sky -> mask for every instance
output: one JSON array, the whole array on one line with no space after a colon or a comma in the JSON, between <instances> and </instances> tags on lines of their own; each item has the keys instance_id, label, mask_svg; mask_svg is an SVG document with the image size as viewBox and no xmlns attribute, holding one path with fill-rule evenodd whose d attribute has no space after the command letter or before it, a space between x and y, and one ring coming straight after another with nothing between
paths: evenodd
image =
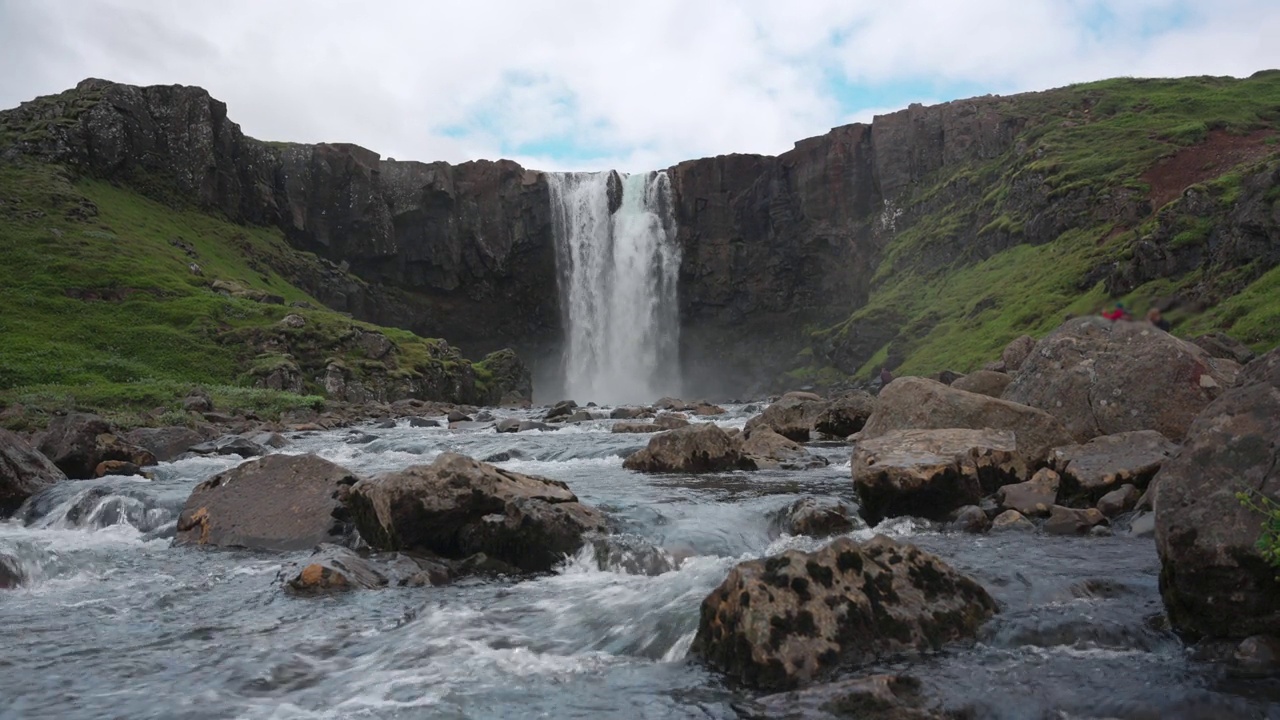
<instances>
[{"instance_id":1,"label":"sky","mask_svg":"<svg viewBox=\"0 0 1280 720\"><path fill-rule=\"evenodd\" d=\"M799 140L919 102L926 104L991 93L1008 94L1118 76L1246 75L1280 65L1280 0L647 0L641 3L595 1L279 0L0 0L0 109L66 89L89 76L127 83L199 85L228 105L230 117L254 138L303 142L353 142L395 159L460 161L506 157L542 170L650 170L688 159L734 152L778 154Z\"/></svg>"}]
</instances>

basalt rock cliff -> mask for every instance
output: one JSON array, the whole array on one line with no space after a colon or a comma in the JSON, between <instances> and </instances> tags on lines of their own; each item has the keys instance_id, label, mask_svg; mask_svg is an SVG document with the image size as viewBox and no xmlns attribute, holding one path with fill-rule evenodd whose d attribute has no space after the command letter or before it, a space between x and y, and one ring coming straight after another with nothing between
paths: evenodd
<instances>
[{"instance_id":1,"label":"basalt rock cliff","mask_svg":"<svg viewBox=\"0 0 1280 720\"><path fill-rule=\"evenodd\" d=\"M1236 297L1266 296L1280 255L1276 118L1280 108L1280 73L1262 73L1248 80L1110 81L1012 97L991 96L903 110L805 140L781 156L731 155L682 162L670 169L682 259L679 290L686 383L703 394L735 394L800 384L834 384L886 365L919 371L980 364L1016 335L1055 327L1065 312L1088 311L1111 296L1159 295L1167 306L1216 307ZM246 137L221 103L199 87L137 87L87 79L74 89L0 113L0 161L36 159L126 186L167 202L194 205L241 223L279 227L293 246L328 259L360 282L294 268L291 280L323 302L360 319L442 337L473 355L506 346L552 365L562 332L550 200L544 175L509 161L475 161L458 165L397 161L351 144L272 144ZM1250 309L1231 306L1218 315L1187 316L1186 329L1228 329L1257 347L1276 343L1275 331L1235 322Z\"/></svg>"}]
</instances>

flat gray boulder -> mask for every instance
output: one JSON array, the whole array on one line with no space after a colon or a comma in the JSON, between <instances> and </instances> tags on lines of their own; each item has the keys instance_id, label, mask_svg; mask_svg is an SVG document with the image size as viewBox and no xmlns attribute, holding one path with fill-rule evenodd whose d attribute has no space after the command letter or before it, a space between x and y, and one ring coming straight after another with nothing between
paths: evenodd
<instances>
[{"instance_id":1,"label":"flat gray boulder","mask_svg":"<svg viewBox=\"0 0 1280 720\"><path fill-rule=\"evenodd\" d=\"M1132 484L1140 490L1144 490L1165 461L1177 451L1178 446L1156 431L1146 430L1099 436L1084 443L1055 448L1050 462L1062 477L1062 497L1070 504L1091 505L1109 492L1125 484Z\"/></svg>"}]
</instances>

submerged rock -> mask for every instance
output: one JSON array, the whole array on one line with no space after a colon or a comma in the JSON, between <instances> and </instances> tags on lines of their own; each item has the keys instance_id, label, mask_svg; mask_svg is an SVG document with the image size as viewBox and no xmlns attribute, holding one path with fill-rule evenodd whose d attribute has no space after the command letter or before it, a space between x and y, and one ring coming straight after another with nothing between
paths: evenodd
<instances>
[{"instance_id":1,"label":"submerged rock","mask_svg":"<svg viewBox=\"0 0 1280 720\"><path fill-rule=\"evenodd\" d=\"M836 498L822 498L806 497L798 500L778 513L774 520L774 524L780 531L793 536L801 535L821 538L849 532L862 525L854 506Z\"/></svg>"},{"instance_id":2,"label":"submerged rock","mask_svg":"<svg viewBox=\"0 0 1280 720\"><path fill-rule=\"evenodd\" d=\"M677 429L656 435L650 441L647 447L629 456L624 462L625 469L651 473L687 473L718 472L738 469L747 470L757 469L755 463L743 453L741 439L729 435L715 424L705 423Z\"/></svg>"},{"instance_id":3,"label":"submerged rock","mask_svg":"<svg viewBox=\"0 0 1280 720\"><path fill-rule=\"evenodd\" d=\"M993 430L936 429L891 431L871 439L860 440L850 461L853 482L861 502L862 515L872 526L889 517L912 516L941 521L960 507L978 504L983 496L1004 485L1019 481L1026 474L1026 466L1012 432Z\"/></svg>"},{"instance_id":4,"label":"submerged rock","mask_svg":"<svg viewBox=\"0 0 1280 720\"><path fill-rule=\"evenodd\" d=\"M829 407L827 401L815 394L807 392L789 392L770 405L758 416L752 418L746 423L745 431L749 433L754 428L761 425L767 426L780 435L796 442L806 442L815 428L816 419Z\"/></svg>"},{"instance_id":5,"label":"submerged rock","mask_svg":"<svg viewBox=\"0 0 1280 720\"><path fill-rule=\"evenodd\" d=\"M247 438L237 435L224 435L213 440L193 446L188 451L198 455L236 455L246 458L260 457L269 454L271 450Z\"/></svg>"},{"instance_id":6,"label":"submerged rock","mask_svg":"<svg viewBox=\"0 0 1280 720\"><path fill-rule=\"evenodd\" d=\"M363 539L377 549L423 551L455 560L482 553L527 572L546 571L582 546L586 534L605 530L605 519L599 511L581 503L563 482L513 472L447 451L429 465L418 465L359 482L350 490L349 503Z\"/></svg>"},{"instance_id":7,"label":"submerged rock","mask_svg":"<svg viewBox=\"0 0 1280 720\"><path fill-rule=\"evenodd\" d=\"M47 457L71 479L88 479L94 477L94 471L101 462L108 460L122 460L141 466L155 465L157 460L151 452L118 436L114 427L100 417L81 413L72 413L53 419L39 441L38 450Z\"/></svg>"},{"instance_id":8,"label":"submerged rock","mask_svg":"<svg viewBox=\"0 0 1280 720\"><path fill-rule=\"evenodd\" d=\"M20 567L16 559L0 553L0 589L9 589L17 587L25 582L25 576Z\"/></svg>"},{"instance_id":9,"label":"submerged rock","mask_svg":"<svg viewBox=\"0 0 1280 720\"><path fill-rule=\"evenodd\" d=\"M1135 485L1140 490L1145 489L1165 461L1177 451L1178 446L1156 431L1146 430L1096 437L1085 443L1056 448L1050 460L1063 479L1062 495L1073 503L1092 504L1109 492L1125 484Z\"/></svg>"},{"instance_id":10,"label":"submerged rock","mask_svg":"<svg viewBox=\"0 0 1280 720\"><path fill-rule=\"evenodd\" d=\"M67 479L65 474L44 455L37 451L21 437L0 427L0 519L13 513L31 496L57 483Z\"/></svg>"},{"instance_id":11,"label":"submerged rock","mask_svg":"<svg viewBox=\"0 0 1280 720\"><path fill-rule=\"evenodd\" d=\"M1277 569L1262 556L1257 545L1268 519L1265 502L1280 503L1280 349L1275 349L1247 365L1239 384L1208 405L1191 425L1180 452L1165 462L1153 481L1157 548L1162 563L1161 591L1173 628L1196 636L1239 638L1260 634L1280 635L1280 583ZM1253 507L1243 504L1237 494L1245 493Z\"/></svg>"},{"instance_id":12,"label":"submerged rock","mask_svg":"<svg viewBox=\"0 0 1280 720\"><path fill-rule=\"evenodd\" d=\"M872 675L815 686L802 690L766 696L736 707L745 720L788 720L794 718L854 718L858 720L961 720L962 716L938 709L923 693L920 681L913 677L900 675Z\"/></svg>"},{"instance_id":13,"label":"submerged rock","mask_svg":"<svg viewBox=\"0 0 1280 720\"><path fill-rule=\"evenodd\" d=\"M326 545L317 549L311 558L295 566L295 570L286 570L286 587L299 594L315 594L384 587L389 585L412 586L430 585L435 586L448 584L452 578L452 571L445 563L428 558L411 556L401 553L363 554L341 546Z\"/></svg>"},{"instance_id":14,"label":"submerged rock","mask_svg":"<svg viewBox=\"0 0 1280 720\"><path fill-rule=\"evenodd\" d=\"M342 499L348 489L357 479L349 470L314 455L288 455L274 454L247 462L198 484L186 502L178 519L174 545L203 545L271 551L307 550L322 543L345 543L351 541L352 527Z\"/></svg>"},{"instance_id":15,"label":"submerged rock","mask_svg":"<svg viewBox=\"0 0 1280 720\"><path fill-rule=\"evenodd\" d=\"M990 530L992 521L981 507L974 505L970 505L959 508L950 515L948 519L947 529L954 532L965 532L973 534L981 534Z\"/></svg>"},{"instance_id":16,"label":"submerged rock","mask_svg":"<svg viewBox=\"0 0 1280 720\"><path fill-rule=\"evenodd\" d=\"M1048 457L1051 449L1071 442L1071 437L1060 422L1044 411L1024 405L961 390L925 378L905 377L896 379L882 390L876 410L868 420L862 431L863 441L897 430L916 429L947 429L951 428L1004 430L1013 433L1019 450L1027 463L1033 466L1040 464Z\"/></svg>"},{"instance_id":17,"label":"submerged rock","mask_svg":"<svg viewBox=\"0 0 1280 720\"><path fill-rule=\"evenodd\" d=\"M938 558L911 545L900 544L882 535L862 544L844 537L811 554L794 550L737 565L722 584L703 601L698 631L690 650L713 667L750 686L767 689L785 689L806 685L839 669L860 666L889 656L939 648L946 643L971 636L997 610L995 602L980 585L949 567Z\"/></svg>"}]
</instances>

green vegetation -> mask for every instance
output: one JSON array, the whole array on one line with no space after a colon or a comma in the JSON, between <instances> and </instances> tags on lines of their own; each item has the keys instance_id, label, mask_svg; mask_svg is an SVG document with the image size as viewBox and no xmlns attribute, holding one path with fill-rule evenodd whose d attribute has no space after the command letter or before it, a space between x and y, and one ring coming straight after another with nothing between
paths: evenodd
<instances>
[{"instance_id":1,"label":"green vegetation","mask_svg":"<svg viewBox=\"0 0 1280 720\"><path fill-rule=\"evenodd\" d=\"M1280 505L1260 493L1250 492L1237 492L1236 497L1243 506L1263 516L1263 526L1259 537L1256 543L1256 547L1263 559L1273 567L1280 571Z\"/></svg>"},{"instance_id":2,"label":"green vegetation","mask_svg":"<svg viewBox=\"0 0 1280 720\"><path fill-rule=\"evenodd\" d=\"M1245 80L1206 77L1169 80L1116 79L993 100L997 113L1021 127L1011 149L996 157L942 168L895 201L896 226L883 250L867 303L838 324L812 333L813 358L798 358L791 380L831 376L833 363L860 378L870 377L886 362L905 374L931 374L947 368L967 373L996 358L1006 343L1024 333L1039 337L1058 326L1066 316L1092 313L1120 298L1141 309L1154 298L1189 293L1209 301L1207 311L1169 313L1179 335L1222 330L1261 351L1280 344L1280 270L1248 267L1207 268L1142 286L1122 298L1109 297L1103 282L1110 267L1129 260L1138 241L1161 243L1172 251L1199 252L1244 195L1247 176L1277 157L1280 125L1280 72L1267 72ZM1249 148L1236 168L1185 161L1173 180L1146 174L1161 161L1206 142L1224 143L1224 137ZM896 336L877 351L850 341L888 316L902 320ZM1156 196L1176 198L1162 211L1137 219L1111 209L1130 199ZM1047 234L1030 222L1049 210L1071 220L1059 234ZM1188 183L1205 199L1194 207L1178 199ZM856 354L840 356L841 348L856 346ZM1274 187L1265 202L1278 202Z\"/></svg>"}]
</instances>

